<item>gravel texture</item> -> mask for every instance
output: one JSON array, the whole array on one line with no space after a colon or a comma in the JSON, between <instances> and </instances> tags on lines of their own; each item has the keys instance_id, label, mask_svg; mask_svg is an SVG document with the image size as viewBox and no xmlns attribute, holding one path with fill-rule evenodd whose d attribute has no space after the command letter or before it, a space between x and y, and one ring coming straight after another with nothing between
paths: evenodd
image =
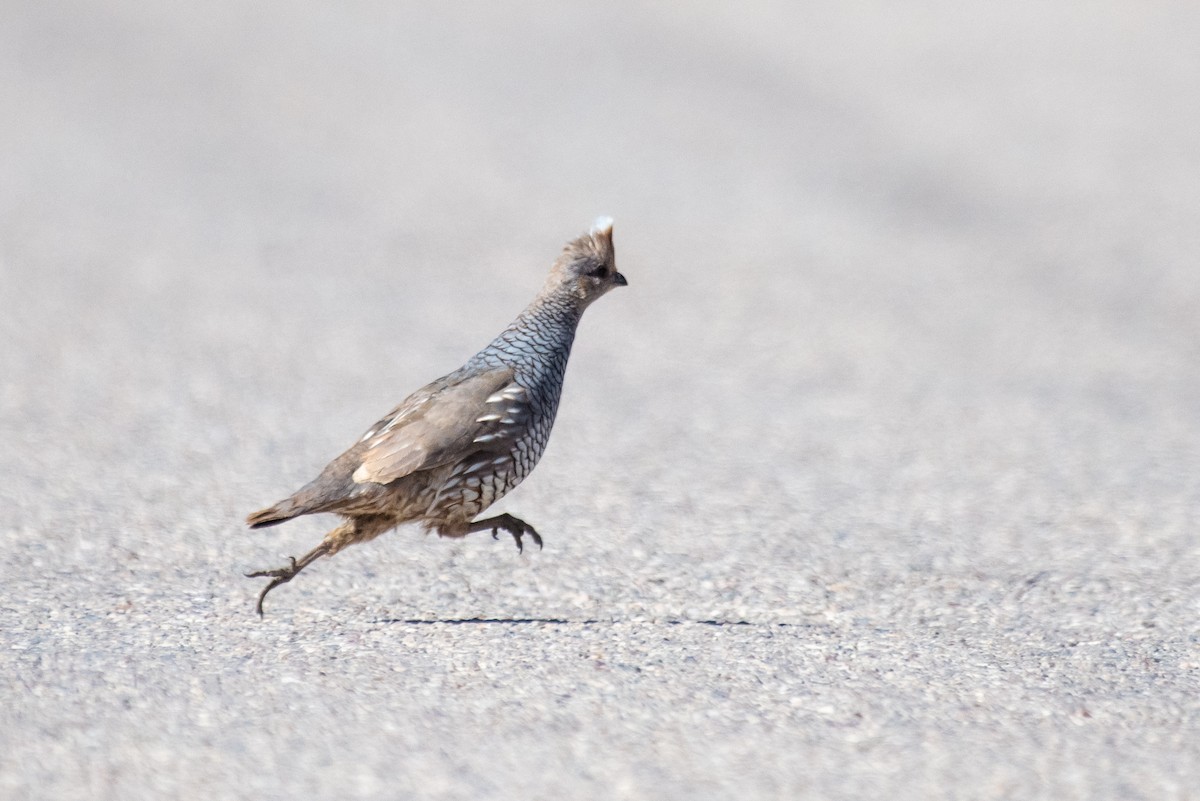
<instances>
[{"instance_id":1,"label":"gravel texture","mask_svg":"<svg viewBox=\"0 0 1200 801\"><path fill-rule=\"evenodd\" d=\"M0 409L0 798L17 799L1074 799L1200 799L1200 25L1195 2L705 4L51 3L8 0L0 27ZM317 564L269 598L263 622L251 610L260 583L240 576L311 548L333 521L316 517L251 534L242 516L293 491L407 392L458 365L504 326L534 293L558 248L600 214L614 215L619 267L631 281L584 317L550 451L530 479L496 508L530 520L546 538L545 551L524 554L484 536L451 543L406 528Z\"/></svg>"}]
</instances>

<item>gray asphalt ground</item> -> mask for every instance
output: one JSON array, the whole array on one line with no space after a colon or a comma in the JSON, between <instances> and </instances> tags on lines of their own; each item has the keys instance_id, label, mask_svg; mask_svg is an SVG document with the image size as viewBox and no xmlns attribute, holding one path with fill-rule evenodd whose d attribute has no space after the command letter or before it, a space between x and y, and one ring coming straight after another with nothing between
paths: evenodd
<instances>
[{"instance_id":1,"label":"gray asphalt ground","mask_svg":"<svg viewBox=\"0 0 1200 801\"><path fill-rule=\"evenodd\" d=\"M0 791L3 799L1195 799L1200 797L1200 9L1194 2L713 4L53 3L7 0L0 29ZM403 529L317 565L270 597L264 622L251 612L260 583L240 576L311 548L334 520L316 518L249 533L242 516L296 489L407 392L455 367L502 328L535 292L558 249L600 214L614 215L619 265L632 285L607 297L584 318L551 448L532 478L496 508L526 517L547 537L545 550L524 555L483 535L454 543Z\"/></svg>"}]
</instances>

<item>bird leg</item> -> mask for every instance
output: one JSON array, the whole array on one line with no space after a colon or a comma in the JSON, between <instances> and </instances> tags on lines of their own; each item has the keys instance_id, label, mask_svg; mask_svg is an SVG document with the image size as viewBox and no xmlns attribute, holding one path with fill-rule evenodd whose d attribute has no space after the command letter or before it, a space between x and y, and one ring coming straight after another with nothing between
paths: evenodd
<instances>
[{"instance_id":1,"label":"bird leg","mask_svg":"<svg viewBox=\"0 0 1200 801\"><path fill-rule=\"evenodd\" d=\"M307 566L318 558L331 552L332 543L327 539L298 560L294 557L289 557L291 565L278 569L257 571L245 574L248 577L269 577L273 580L263 589L257 600L256 610L260 617L263 617L263 600L271 590L280 585L288 582Z\"/></svg>"},{"instance_id":2,"label":"bird leg","mask_svg":"<svg viewBox=\"0 0 1200 801\"><path fill-rule=\"evenodd\" d=\"M531 525L509 514L505 513L497 516L473 522L469 524L467 533L491 530L494 539L498 539L498 531L502 529L508 532L513 536L519 552L523 552L522 536L528 533L541 550L543 546L543 540Z\"/></svg>"}]
</instances>

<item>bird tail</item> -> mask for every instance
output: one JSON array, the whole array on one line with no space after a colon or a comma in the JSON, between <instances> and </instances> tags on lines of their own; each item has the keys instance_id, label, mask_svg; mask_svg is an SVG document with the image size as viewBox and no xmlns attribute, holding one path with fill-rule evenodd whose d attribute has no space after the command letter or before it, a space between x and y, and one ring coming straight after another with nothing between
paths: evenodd
<instances>
[{"instance_id":1,"label":"bird tail","mask_svg":"<svg viewBox=\"0 0 1200 801\"><path fill-rule=\"evenodd\" d=\"M291 519L303 513L303 509L298 506L292 499L287 499L267 508L260 510L249 515L246 520L251 529L255 529L273 526Z\"/></svg>"}]
</instances>

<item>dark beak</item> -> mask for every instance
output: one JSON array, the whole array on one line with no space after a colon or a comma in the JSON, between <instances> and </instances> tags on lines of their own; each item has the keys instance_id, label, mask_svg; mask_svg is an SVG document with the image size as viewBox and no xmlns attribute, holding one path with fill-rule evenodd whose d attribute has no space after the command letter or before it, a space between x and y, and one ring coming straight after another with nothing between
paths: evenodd
<instances>
[{"instance_id":1,"label":"dark beak","mask_svg":"<svg viewBox=\"0 0 1200 801\"><path fill-rule=\"evenodd\" d=\"M620 286L627 286L628 282L626 278L619 272L614 272L612 279L615 285Z\"/></svg>"}]
</instances>

